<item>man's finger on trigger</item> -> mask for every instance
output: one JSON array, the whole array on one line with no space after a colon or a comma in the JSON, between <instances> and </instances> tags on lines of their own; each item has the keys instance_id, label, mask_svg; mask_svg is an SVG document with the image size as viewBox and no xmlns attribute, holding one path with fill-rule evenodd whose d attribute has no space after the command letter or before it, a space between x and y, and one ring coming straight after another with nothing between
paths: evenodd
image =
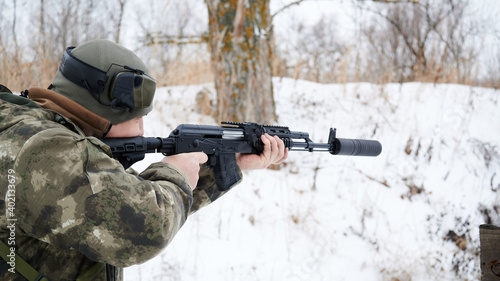
<instances>
[{"instance_id":1,"label":"man's finger on trigger","mask_svg":"<svg viewBox=\"0 0 500 281\"><path fill-rule=\"evenodd\" d=\"M202 164L208 161L208 157L207 154L206 154L203 152L199 152L197 153L198 157L198 160L199 164Z\"/></svg>"}]
</instances>

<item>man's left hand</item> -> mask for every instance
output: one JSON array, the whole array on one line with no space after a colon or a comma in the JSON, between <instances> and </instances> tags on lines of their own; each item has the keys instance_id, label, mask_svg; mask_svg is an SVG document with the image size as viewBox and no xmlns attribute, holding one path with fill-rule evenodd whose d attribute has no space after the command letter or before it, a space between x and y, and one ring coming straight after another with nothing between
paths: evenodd
<instances>
[{"instance_id":1,"label":"man's left hand","mask_svg":"<svg viewBox=\"0 0 500 281\"><path fill-rule=\"evenodd\" d=\"M241 170L262 169L266 168L272 164L280 164L287 159L288 155L288 148L286 148L283 142L279 137L275 136L273 137L266 133L267 134L262 135L261 139L264 145L263 151L260 155L252 154L236 154L237 163Z\"/></svg>"}]
</instances>

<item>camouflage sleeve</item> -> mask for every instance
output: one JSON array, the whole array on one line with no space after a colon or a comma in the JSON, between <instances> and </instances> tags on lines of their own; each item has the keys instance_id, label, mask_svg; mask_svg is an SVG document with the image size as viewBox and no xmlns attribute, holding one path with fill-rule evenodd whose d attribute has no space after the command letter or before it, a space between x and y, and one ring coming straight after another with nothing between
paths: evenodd
<instances>
[{"instance_id":1,"label":"camouflage sleeve","mask_svg":"<svg viewBox=\"0 0 500 281\"><path fill-rule=\"evenodd\" d=\"M229 191L219 191L214 176L213 171L208 168L204 167L200 171L199 176L199 180L196 188L193 192L193 196L194 200L189 214L190 215L196 212L203 207L211 203ZM240 178L242 177L241 170L239 170ZM238 184L242 181L240 180Z\"/></svg>"},{"instance_id":2,"label":"camouflage sleeve","mask_svg":"<svg viewBox=\"0 0 500 281\"><path fill-rule=\"evenodd\" d=\"M193 196L185 175L171 165L164 163L155 163L138 176L127 173L119 163L110 157L97 139L85 138L61 129L50 129L37 134L26 142L18 156L14 168L19 177L16 196L17 205L16 214L20 228L28 235L62 249L76 249L91 259L120 267L124 267L145 262L159 253L172 239L186 219L192 204Z\"/></svg>"}]
</instances>

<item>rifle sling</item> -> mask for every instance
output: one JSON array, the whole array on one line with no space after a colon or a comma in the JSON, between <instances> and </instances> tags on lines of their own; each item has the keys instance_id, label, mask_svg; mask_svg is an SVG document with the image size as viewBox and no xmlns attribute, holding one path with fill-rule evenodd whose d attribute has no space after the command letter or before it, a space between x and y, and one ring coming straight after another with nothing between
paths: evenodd
<instances>
[{"instance_id":1,"label":"rifle sling","mask_svg":"<svg viewBox=\"0 0 500 281\"><path fill-rule=\"evenodd\" d=\"M15 254L15 260L16 266L14 270L23 276L30 281L51 281L46 275L38 272L30 265L25 261L19 255ZM103 270L106 264L98 262L91 267L85 272L80 275L76 278L76 281L83 281L92 280L96 276ZM0 256L8 263L10 259L8 257L10 250L8 246L2 241L0 241Z\"/></svg>"}]
</instances>

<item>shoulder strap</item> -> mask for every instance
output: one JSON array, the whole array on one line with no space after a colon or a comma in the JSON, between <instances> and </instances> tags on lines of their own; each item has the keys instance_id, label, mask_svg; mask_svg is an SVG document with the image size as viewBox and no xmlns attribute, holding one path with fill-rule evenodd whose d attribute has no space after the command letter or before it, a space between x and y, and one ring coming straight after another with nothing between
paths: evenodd
<instances>
[{"instance_id":1,"label":"shoulder strap","mask_svg":"<svg viewBox=\"0 0 500 281\"><path fill-rule=\"evenodd\" d=\"M106 264L98 262L90 268L85 272L80 275L76 278L76 281L83 281L92 280L105 268Z\"/></svg>"},{"instance_id":2,"label":"shoulder strap","mask_svg":"<svg viewBox=\"0 0 500 281\"><path fill-rule=\"evenodd\" d=\"M9 264L10 259L9 255L13 254L13 259L15 262L15 267L10 268L14 270L23 276L30 281L51 281L48 277L43 274L40 274L32 267L14 252L11 253L9 247L2 241L0 241L0 254L3 259Z\"/></svg>"},{"instance_id":3,"label":"shoulder strap","mask_svg":"<svg viewBox=\"0 0 500 281\"><path fill-rule=\"evenodd\" d=\"M12 93L7 87L1 84L0 85L0 92L3 92Z\"/></svg>"},{"instance_id":4,"label":"shoulder strap","mask_svg":"<svg viewBox=\"0 0 500 281\"><path fill-rule=\"evenodd\" d=\"M16 271L30 281L52 281L45 274L39 273L25 261L14 252L11 253L10 249L4 242L0 240L0 255L9 265L10 257L12 253L15 261L15 267L11 267L11 269ZM98 262L86 271L77 277L75 281L89 281L93 279L105 268L105 264Z\"/></svg>"},{"instance_id":5,"label":"shoulder strap","mask_svg":"<svg viewBox=\"0 0 500 281\"><path fill-rule=\"evenodd\" d=\"M19 105L27 106L33 108L41 108L40 106L33 101L27 98L20 96L7 92L0 91L0 99L5 100L5 101Z\"/></svg>"}]
</instances>

